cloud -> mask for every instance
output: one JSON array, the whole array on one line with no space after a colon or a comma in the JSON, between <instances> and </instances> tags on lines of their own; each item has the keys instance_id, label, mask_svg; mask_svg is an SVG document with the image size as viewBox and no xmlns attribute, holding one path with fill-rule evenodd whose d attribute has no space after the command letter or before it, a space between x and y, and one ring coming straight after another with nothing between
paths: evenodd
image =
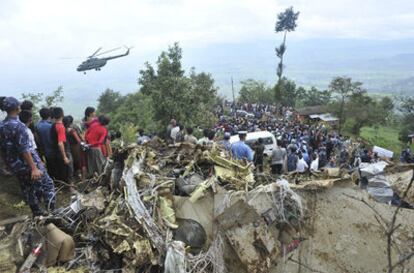
<instances>
[{"instance_id":1,"label":"cloud","mask_svg":"<svg viewBox=\"0 0 414 273\"><path fill-rule=\"evenodd\" d=\"M134 0L0 0L0 54L3 70L0 76L2 87L9 95L23 91L52 90L60 85L68 86L72 84L73 95L80 90L91 90L109 87L123 89L130 91L136 88L137 71L145 61L153 62L160 52L176 41L179 41L185 52L187 48L207 48L213 44L260 42L266 40L280 41L282 35L273 33L277 14L290 6L301 12L299 19L297 31L289 34L289 39L330 38L355 38L388 40L408 38L414 38L414 1L409 0L254 0ZM131 57L111 63L111 70L104 69L98 73L91 73L86 76L75 71L77 65L99 47L106 50L123 45L134 46ZM79 59L67 61L61 59L78 57Z\"/></svg>"},{"instance_id":2,"label":"cloud","mask_svg":"<svg viewBox=\"0 0 414 273\"><path fill-rule=\"evenodd\" d=\"M10 18L0 18L0 40L8 40L17 48L26 52L39 49L39 53L55 48L72 51L75 47L77 52L85 54L96 46L105 45L133 44L140 49L147 50L157 48L178 40L184 43L193 43L200 44L221 41L236 41L240 39L247 39L257 31L257 25L262 25L262 11L253 5L254 1L246 1L240 4L235 1L135 1L130 0L120 1L99 1L95 0L83 1L63 1L42 0L40 1L19 1L18 9L14 9ZM262 1L267 7L272 6L272 1ZM271 32L270 24L267 32Z\"/></svg>"},{"instance_id":3,"label":"cloud","mask_svg":"<svg viewBox=\"0 0 414 273\"><path fill-rule=\"evenodd\" d=\"M188 0L122 0L118 1L102 0L74 0L70 1L40 0L36 1L26 0L15 1L3 0L0 4L0 55L3 60L29 57L36 59L65 57L69 55L86 56L98 46L111 47L125 44L135 46L137 52L145 52L163 49L175 41L179 41L185 46L198 46L212 43L235 42L263 39L271 39L275 37L273 29L277 13L291 5L301 12L298 30L291 37L304 38L325 37L391 39L414 37L414 1L408 0L387 1L383 0L312 0L277 1L273 0L212 0L208 1Z\"/></svg>"},{"instance_id":4,"label":"cloud","mask_svg":"<svg viewBox=\"0 0 414 273\"><path fill-rule=\"evenodd\" d=\"M333 1L325 0L315 0L311 1L301 0L295 1L281 1L280 3L284 5L292 5L301 12L298 31L293 35L302 38L352 38L375 39L386 40L410 38L414 38L414 1L408 0L397 0L393 1L377 0L337 0Z\"/></svg>"}]
</instances>

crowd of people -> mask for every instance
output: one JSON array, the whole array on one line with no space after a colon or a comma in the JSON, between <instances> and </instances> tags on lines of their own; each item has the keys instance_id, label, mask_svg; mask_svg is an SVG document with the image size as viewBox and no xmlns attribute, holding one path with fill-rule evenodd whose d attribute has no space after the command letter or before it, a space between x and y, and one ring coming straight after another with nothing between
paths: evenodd
<instances>
[{"instance_id":1,"label":"crowd of people","mask_svg":"<svg viewBox=\"0 0 414 273\"><path fill-rule=\"evenodd\" d=\"M39 112L40 120L34 125L33 118L33 103L29 101L19 102L15 97L1 97L0 102L0 108L3 116L0 125L0 137L1 163L3 172L10 172L17 177L25 200L30 207L34 215L42 215L54 209L56 196L54 182L62 183L69 186L71 192L75 192L73 185L74 181L93 177L102 173L107 160L112 154L107 126L109 122L109 118L103 115L97 116L94 107L87 107L80 127L76 125L72 116L66 115L61 107L42 108ZM42 199L46 206L46 211L40 205ZM6 165L8 169L4 170Z\"/></svg>"},{"instance_id":2,"label":"crowd of people","mask_svg":"<svg viewBox=\"0 0 414 273\"><path fill-rule=\"evenodd\" d=\"M206 128L202 130L202 137L198 140L193 134L194 130L192 127L186 128L173 119L167 127L167 138L172 142L186 142L203 145L221 145L233 158L253 162L258 172L263 172L263 165L268 161L272 174L279 175L291 172L304 173L315 172L327 167L332 168L337 167L350 169L357 166L362 162L373 162L379 159L377 155L362 145L350 150L350 141L345 137L323 123L309 124L298 119L293 109L289 107L277 107L266 105L246 105L231 106L233 110L230 117L219 113L219 122L212 128ZM270 156L266 158L264 154L265 146L264 139L259 138L252 143L246 143L247 133L266 131L273 133L277 142ZM138 145L150 139L142 130L138 136ZM234 135L238 135L238 140L231 143L230 138ZM250 116L244 115L249 110Z\"/></svg>"},{"instance_id":3,"label":"crowd of people","mask_svg":"<svg viewBox=\"0 0 414 273\"><path fill-rule=\"evenodd\" d=\"M56 200L54 182L66 184L74 192L73 181L99 176L112 153L108 131L109 118L104 115L97 116L94 107L87 107L80 125L75 124L72 116L65 114L61 107L42 108L39 112L40 120L34 124L33 119L33 103L29 101L20 102L12 97L0 97L0 143L1 159L0 166L8 165L8 171L1 167L2 172L11 172L18 178L24 198L36 216L47 212L40 207L41 199L46 203L46 210L53 210ZM257 105L245 104L243 105L231 105L231 113L226 117L222 108L217 113L219 121L211 128L200 128L186 127L172 119L166 129L165 138L171 143L187 142L196 145L214 146L219 145L228 153L229 157L254 164L257 173L263 173L268 165L272 174L276 176L293 172L301 174L315 172L325 168L339 167L351 170L363 162L374 162L379 159L377 155L362 145L354 147L348 139L322 123L310 123L299 120L291 107L278 107L262 104ZM246 138L249 133L266 131L272 133L276 143L265 142L264 138L259 137L253 141L246 142ZM153 137L140 128L137 133L137 145L143 145ZM413 158L410 149L405 149L400 160L409 164ZM271 153L265 154L266 145L272 145ZM195 137L201 133L201 138Z\"/></svg>"}]
</instances>

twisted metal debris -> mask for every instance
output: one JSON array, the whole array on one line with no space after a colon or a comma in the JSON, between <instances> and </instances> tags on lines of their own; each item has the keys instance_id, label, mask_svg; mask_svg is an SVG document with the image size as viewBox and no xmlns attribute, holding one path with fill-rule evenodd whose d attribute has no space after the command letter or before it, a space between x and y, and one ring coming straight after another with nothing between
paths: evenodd
<instances>
[{"instance_id":1,"label":"twisted metal debris","mask_svg":"<svg viewBox=\"0 0 414 273\"><path fill-rule=\"evenodd\" d=\"M264 272L273 264L277 263L277 250L270 250L280 246L276 224L288 224L296 226L303 216L302 205L299 197L287 186L280 186L270 180L271 187L262 186L256 189L252 166L233 160L217 147L210 148L185 144L169 145L151 142L144 146L122 147L119 151L128 153L121 180L109 182L105 179L89 183L85 189L71 204L59 210L49 220L73 236L76 244L75 258L62 267L68 272L98 272L102 270L110 272L135 272L222 273L227 271L226 258L241 258L240 266L253 272ZM185 236L197 235L194 230L181 230L185 226L180 226L175 214L179 208L175 207L177 196L196 204L207 198L212 199L200 213L206 215L195 215L190 219L198 223L203 223L196 217L203 217L210 225L199 225L208 233L208 238L200 250L193 254L188 251L192 246L176 240L172 234L172 229ZM236 230L232 228L219 230L215 223L217 217L224 213L239 200L246 203L246 209L251 211L250 215L255 215L251 223L248 218ZM237 232L247 232L251 239L249 249L254 252L252 264L247 264L242 247L234 244L238 239ZM276 211L274 220L266 222L258 219L266 216L268 210ZM187 180L194 184L182 191L176 182L186 185ZM271 236L276 241L270 245L266 245L265 236ZM255 238L253 230L259 231L261 237ZM268 248L272 253L263 252L263 247ZM110 174L111 169L107 169L106 173ZM293 222L291 215L296 215ZM60 267L54 272L59 272Z\"/></svg>"}]
</instances>

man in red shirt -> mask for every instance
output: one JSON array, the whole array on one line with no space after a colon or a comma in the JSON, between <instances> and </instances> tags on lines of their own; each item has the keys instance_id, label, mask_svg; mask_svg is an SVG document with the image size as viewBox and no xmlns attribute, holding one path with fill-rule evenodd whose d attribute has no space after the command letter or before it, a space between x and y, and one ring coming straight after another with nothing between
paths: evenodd
<instances>
[{"instance_id":1,"label":"man in red shirt","mask_svg":"<svg viewBox=\"0 0 414 273\"><path fill-rule=\"evenodd\" d=\"M59 107L52 108L52 117L54 120L51 130L51 137L52 143L56 158L55 163L55 171L53 172L56 179L68 182L71 177L70 171L71 169L71 165L70 146L66 138L66 130L62 122L64 115L63 109Z\"/></svg>"}]
</instances>

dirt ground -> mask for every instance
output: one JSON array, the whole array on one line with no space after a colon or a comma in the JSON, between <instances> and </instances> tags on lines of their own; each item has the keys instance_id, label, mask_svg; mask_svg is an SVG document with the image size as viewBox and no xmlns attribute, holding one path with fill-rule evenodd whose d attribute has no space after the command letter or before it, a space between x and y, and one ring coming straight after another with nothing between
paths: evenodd
<instances>
[{"instance_id":1,"label":"dirt ground","mask_svg":"<svg viewBox=\"0 0 414 273\"><path fill-rule=\"evenodd\" d=\"M281 258L280 263L270 272L275 273L309 273L313 272L334 273L375 273L386 272L386 239L383 230L376 220L372 211L364 204L345 195L366 199L385 219L390 219L395 208L385 204L381 204L369 199L368 195L350 182L346 182L328 189L316 191L298 191L306 205L308 217L304 226L302 235L305 239L293 253L292 260L288 260L289 255ZM12 177L0 177L0 220L24 214L30 215L30 209L22 203L18 182ZM407 248L414 245L413 241L407 240L414 237L414 210L402 210L398 221L402 226L398 229L395 239L401 249ZM406 267L405 273L414 272L414 259ZM63 193L58 197L61 201L69 195ZM396 252L393 259L397 259Z\"/></svg>"},{"instance_id":2,"label":"dirt ground","mask_svg":"<svg viewBox=\"0 0 414 273\"><path fill-rule=\"evenodd\" d=\"M9 218L21 215L31 215L30 209L23 201L20 189L19 183L15 177L11 176L0 176L0 221ZM70 197L70 195L66 187L58 191L57 198L57 204L68 204ZM59 185L54 186L58 189Z\"/></svg>"},{"instance_id":3,"label":"dirt ground","mask_svg":"<svg viewBox=\"0 0 414 273\"><path fill-rule=\"evenodd\" d=\"M293 261L282 262L271 273L279 273L283 272L296 273L322 272L327 273L375 273L386 272L387 261L386 256L387 243L384 231L377 221L371 209L361 202L351 199L347 195L365 199L386 219L391 219L395 207L369 200L369 196L351 183L346 183L326 190L315 192L301 192L300 194L306 202L309 212L311 216L305 225L303 236L307 239L294 252ZM395 240L402 250L414 244L407 239L414 237L414 210L402 210L398 220L402 226L396 233ZM414 272L414 259L406 265L406 272ZM397 259L396 252L393 259Z\"/></svg>"},{"instance_id":4,"label":"dirt ground","mask_svg":"<svg viewBox=\"0 0 414 273\"><path fill-rule=\"evenodd\" d=\"M20 192L20 188L19 183L15 177L9 176L0 176L0 220L2 220L20 215L28 215L31 213L29 207L24 203Z\"/></svg>"}]
</instances>

